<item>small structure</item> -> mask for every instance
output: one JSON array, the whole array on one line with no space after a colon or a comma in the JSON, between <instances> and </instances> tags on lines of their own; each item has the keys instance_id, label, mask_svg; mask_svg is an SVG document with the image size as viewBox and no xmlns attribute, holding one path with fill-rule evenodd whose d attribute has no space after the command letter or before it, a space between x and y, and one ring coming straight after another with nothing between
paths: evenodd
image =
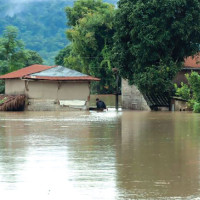
<instances>
[{"instance_id":1,"label":"small structure","mask_svg":"<svg viewBox=\"0 0 200 200\"><path fill-rule=\"evenodd\" d=\"M185 101L176 99L173 101L171 103L169 97L159 96L146 96L141 93L135 85L129 85L127 80L122 80L122 107L123 109L144 110L150 110L155 109L166 110L173 109L170 104L174 104L174 106L176 101L176 108L174 107L175 110L185 109ZM177 75L174 80L174 84L175 82L179 87L181 83L181 82L186 83L187 83L187 78L186 80L185 74L189 73L189 74L193 71L200 73L200 54L197 55L193 57L189 57L185 59L184 66L180 72Z\"/></svg>"},{"instance_id":2,"label":"small structure","mask_svg":"<svg viewBox=\"0 0 200 200\"><path fill-rule=\"evenodd\" d=\"M171 111L190 111L190 110L187 105L187 101L179 97L172 97L171 100Z\"/></svg>"},{"instance_id":3,"label":"small structure","mask_svg":"<svg viewBox=\"0 0 200 200\"><path fill-rule=\"evenodd\" d=\"M37 65L34 65L0 76L0 79L5 79L5 95L26 95L27 99L25 110L35 110L33 111L42 110L51 110L49 111L58 110L68 110L77 109L84 110L89 108L90 90L90 81L99 81L100 79L92 77L74 70L69 69L62 66L53 66Z\"/></svg>"}]
</instances>

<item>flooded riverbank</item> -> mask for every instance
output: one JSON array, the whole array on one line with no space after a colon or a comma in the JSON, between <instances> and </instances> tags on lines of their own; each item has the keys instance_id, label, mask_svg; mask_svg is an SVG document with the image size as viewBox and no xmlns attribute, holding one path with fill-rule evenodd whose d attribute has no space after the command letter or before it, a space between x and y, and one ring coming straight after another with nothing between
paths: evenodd
<instances>
[{"instance_id":1,"label":"flooded riverbank","mask_svg":"<svg viewBox=\"0 0 200 200\"><path fill-rule=\"evenodd\" d=\"M111 109L107 112L22 112L16 113L12 112L0 113L0 194L6 199L56 199L113 200L142 199L198 199L200 196L199 184L200 178L200 131L200 115L191 113L151 112L146 112L124 111L116 112Z\"/></svg>"}]
</instances>

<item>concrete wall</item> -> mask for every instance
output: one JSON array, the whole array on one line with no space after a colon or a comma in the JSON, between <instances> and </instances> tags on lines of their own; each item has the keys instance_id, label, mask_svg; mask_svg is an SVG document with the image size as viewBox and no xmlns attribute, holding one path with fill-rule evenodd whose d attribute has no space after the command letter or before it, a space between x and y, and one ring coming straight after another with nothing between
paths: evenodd
<instances>
[{"instance_id":1,"label":"concrete wall","mask_svg":"<svg viewBox=\"0 0 200 200\"><path fill-rule=\"evenodd\" d=\"M85 101L86 105L79 109L87 109L89 106L89 101L88 103L90 92L90 86L89 82L68 82L46 81L26 81L18 79L8 79L10 80L6 80L6 94L10 95L21 94L25 94L28 98L28 103L27 110L60 110L59 101L60 100L78 100ZM63 107L60 109L65 110L69 110L69 108L65 108Z\"/></svg>"},{"instance_id":2,"label":"concrete wall","mask_svg":"<svg viewBox=\"0 0 200 200\"><path fill-rule=\"evenodd\" d=\"M83 106L61 106L58 101L54 100L47 99L49 100L43 99L28 99L28 101L25 110L32 111L61 111L78 110L86 110L88 109L88 105L87 104Z\"/></svg>"},{"instance_id":3,"label":"concrete wall","mask_svg":"<svg viewBox=\"0 0 200 200\"><path fill-rule=\"evenodd\" d=\"M41 99L72 100L87 100L89 95L90 95L90 90L89 83L87 82L63 82L59 83L55 81L56 82L36 81L27 81L16 79L8 79L10 80L6 80L5 89L5 93L9 95L14 94L26 94L28 98L33 99Z\"/></svg>"},{"instance_id":4,"label":"concrete wall","mask_svg":"<svg viewBox=\"0 0 200 200\"><path fill-rule=\"evenodd\" d=\"M87 100L90 93L89 83L87 82L60 82L62 83L55 82L35 81L29 81L27 87L26 91L26 95L31 99L46 99L65 100Z\"/></svg>"},{"instance_id":5,"label":"concrete wall","mask_svg":"<svg viewBox=\"0 0 200 200\"><path fill-rule=\"evenodd\" d=\"M10 95L26 94L25 93L25 81L18 79L9 79L5 80L5 94Z\"/></svg>"},{"instance_id":6,"label":"concrete wall","mask_svg":"<svg viewBox=\"0 0 200 200\"><path fill-rule=\"evenodd\" d=\"M133 85L131 86L129 85L127 80L122 79L122 108L124 109L141 110L150 110L149 106L148 106L146 101L143 96L137 88L137 87Z\"/></svg>"},{"instance_id":7,"label":"concrete wall","mask_svg":"<svg viewBox=\"0 0 200 200\"><path fill-rule=\"evenodd\" d=\"M190 111L190 110L187 105L187 102L185 101L180 100L176 99L172 99L171 102L171 110L174 111Z\"/></svg>"}]
</instances>

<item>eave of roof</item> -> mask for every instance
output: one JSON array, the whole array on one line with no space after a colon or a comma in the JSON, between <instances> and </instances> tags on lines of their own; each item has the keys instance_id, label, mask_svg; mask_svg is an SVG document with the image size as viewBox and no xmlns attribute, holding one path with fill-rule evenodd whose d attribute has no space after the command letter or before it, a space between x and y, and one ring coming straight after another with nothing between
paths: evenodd
<instances>
[{"instance_id":1,"label":"eave of roof","mask_svg":"<svg viewBox=\"0 0 200 200\"><path fill-rule=\"evenodd\" d=\"M40 80L44 80L59 81L100 81L100 79L99 78L95 78L90 76L72 77L56 77L40 76L25 76L24 79Z\"/></svg>"},{"instance_id":2,"label":"eave of roof","mask_svg":"<svg viewBox=\"0 0 200 200\"><path fill-rule=\"evenodd\" d=\"M27 75L39 72L55 67L56 66L52 66L40 65L34 64L36 65L32 65L18 70L4 75L0 76L0 79L12 79L21 78Z\"/></svg>"}]
</instances>

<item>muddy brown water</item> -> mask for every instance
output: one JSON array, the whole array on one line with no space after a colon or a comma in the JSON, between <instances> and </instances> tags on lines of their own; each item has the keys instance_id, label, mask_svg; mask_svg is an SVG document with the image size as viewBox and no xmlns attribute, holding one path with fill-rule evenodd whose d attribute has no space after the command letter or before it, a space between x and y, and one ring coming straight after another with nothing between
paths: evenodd
<instances>
[{"instance_id":1,"label":"muddy brown water","mask_svg":"<svg viewBox=\"0 0 200 200\"><path fill-rule=\"evenodd\" d=\"M200 115L191 113L150 112L121 111L117 112L111 108L106 112L14 112L0 113L0 193L4 200L10 199L59 200L65 199L102 200L153 199L200 199Z\"/></svg>"}]
</instances>

